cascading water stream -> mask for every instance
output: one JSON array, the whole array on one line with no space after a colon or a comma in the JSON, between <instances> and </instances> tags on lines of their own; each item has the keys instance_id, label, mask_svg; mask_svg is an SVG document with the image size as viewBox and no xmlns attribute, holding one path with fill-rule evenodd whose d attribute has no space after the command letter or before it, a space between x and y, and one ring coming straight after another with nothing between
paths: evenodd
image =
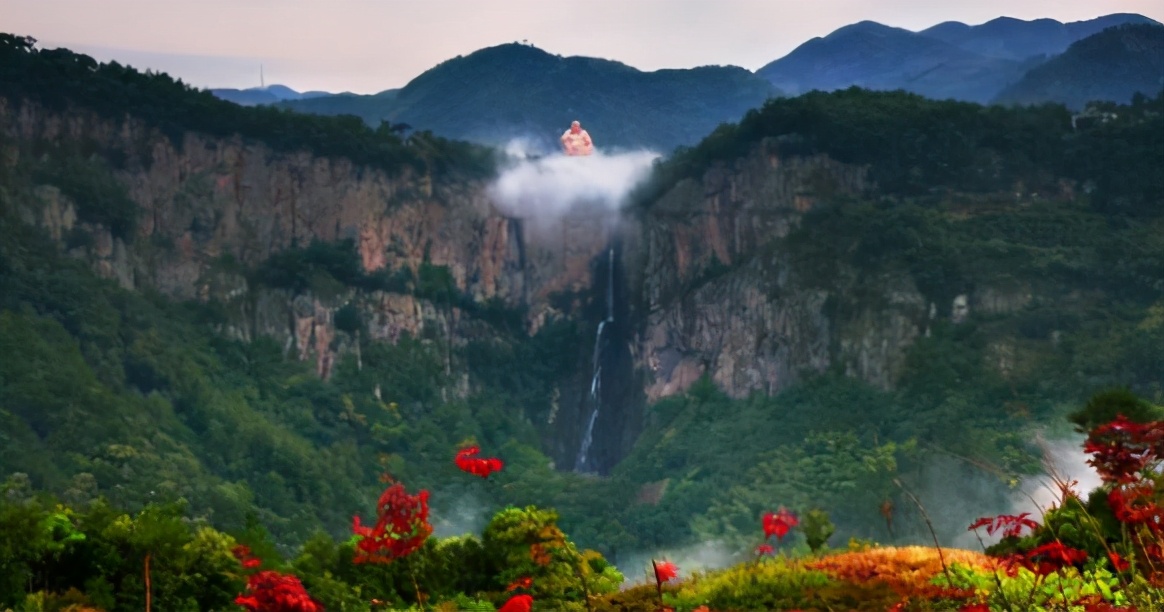
<instances>
[{"instance_id":1,"label":"cascading water stream","mask_svg":"<svg viewBox=\"0 0 1164 612\"><path fill-rule=\"evenodd\" d=\"M596 334L594 350L592 360L592 380L590 388L590 398L593 408L588 421L576 461L575 470L581 472L586 471L589 451L592 445L594 428L601 409L601 380L602 366L601 362L603 331L607 324L614 322L614 245L608 249L608 263L606 297L606 318L599 323Z\"/></svg>"}]
</instances>

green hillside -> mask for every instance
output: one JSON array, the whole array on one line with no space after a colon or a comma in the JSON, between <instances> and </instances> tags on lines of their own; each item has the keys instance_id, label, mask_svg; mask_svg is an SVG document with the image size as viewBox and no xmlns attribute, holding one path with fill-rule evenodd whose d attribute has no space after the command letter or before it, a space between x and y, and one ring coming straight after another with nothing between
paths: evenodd
<instances>
[{"instance_id":1,"label":"green hillside","mask_svg":"<svg viewBox=\"0 0 1164 612\"><path fill-rule=\"evenodd\" d=\"M1063 104L1074 110L1081 110L1091 101L1130 103L1136 94L1151 98L1164 89L1164 24L1138 24L1112 27L1072 44L1064 53L1031 70L1020 80L998 94L995 102L1013 104L1029 104L1049 101Z\"/></svg>"}]
</instances>

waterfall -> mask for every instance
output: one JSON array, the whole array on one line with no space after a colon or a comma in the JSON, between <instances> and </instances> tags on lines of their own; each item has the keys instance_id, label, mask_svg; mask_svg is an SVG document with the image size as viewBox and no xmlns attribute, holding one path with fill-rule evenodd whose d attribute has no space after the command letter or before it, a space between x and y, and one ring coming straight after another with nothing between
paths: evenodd
<instances>
[{"instance_id":1,"label":"waterfall","mask_svg":"<svg viewBox=\"0 0 1164 612\"><path fill-rule=\"evenodd\" d=\"M608 251L608 263L606 296L606 317L598 323L592 360L592 379L590 387L590 400L593 406L584 434L576 461L575 470L580 472L587 471L588 454L593 442L594 427L601 409L601 381L602 365L601 360L603 332L607 324L614 322L614 266L615 250L613 244Z\"/></svg>"}]
</instances>

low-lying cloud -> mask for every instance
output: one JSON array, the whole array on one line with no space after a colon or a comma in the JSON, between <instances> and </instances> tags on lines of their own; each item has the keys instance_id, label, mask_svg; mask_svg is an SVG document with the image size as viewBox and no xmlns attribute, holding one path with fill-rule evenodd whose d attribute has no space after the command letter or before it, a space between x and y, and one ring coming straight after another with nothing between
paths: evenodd
<instances>
[{"instance_id":1,"label":"low-lying cloud","mask_svg":"<svg viewBox=\"0 0 1164 612\"><path fill-rule=\"evenodd\" d=\"M632 189L650 173L654 160L660 157L657 153L646 151L621 152L608 154L598 151L589 156L572 157L557 153L542 157L528 157L522 152L520 142L511 143L509 152L517 161L501 173L489 190L489 195L504 214L519 218L536 226L548 226L568 215L607 215L615 217Z\"/></svg>"}]
</instances>

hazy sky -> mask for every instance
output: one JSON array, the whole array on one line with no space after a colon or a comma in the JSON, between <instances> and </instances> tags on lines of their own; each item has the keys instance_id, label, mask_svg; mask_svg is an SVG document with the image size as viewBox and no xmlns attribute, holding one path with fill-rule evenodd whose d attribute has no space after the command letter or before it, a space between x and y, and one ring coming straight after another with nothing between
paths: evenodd
<instances>
[{"instance_id":1,"label":"hazy sky","mask_svg":"<svg viewBox=\"0 0 1164 612\"><path fill-rule=\"evenodd\" d=\"M1046 17L1069 22L1120 12L1138 13L1164 22L1164 2L1157 0L604 0L0 0L0 31L36 37L44 48L63 46L107 62L112 59L138 68L164 71L200 87L257 87L262 64L267 84L282 83L301 91L314 89L371 93L400 86L442 61L489 46L523 40L549 52L565 56L582 55L618 60L642 70L730 64L753 70L784 55L808 39L826 34L847 24L867 19L916 31L951 19L975 25L1003 15L1027 20Z\"/></svg>"}]
</instances>

